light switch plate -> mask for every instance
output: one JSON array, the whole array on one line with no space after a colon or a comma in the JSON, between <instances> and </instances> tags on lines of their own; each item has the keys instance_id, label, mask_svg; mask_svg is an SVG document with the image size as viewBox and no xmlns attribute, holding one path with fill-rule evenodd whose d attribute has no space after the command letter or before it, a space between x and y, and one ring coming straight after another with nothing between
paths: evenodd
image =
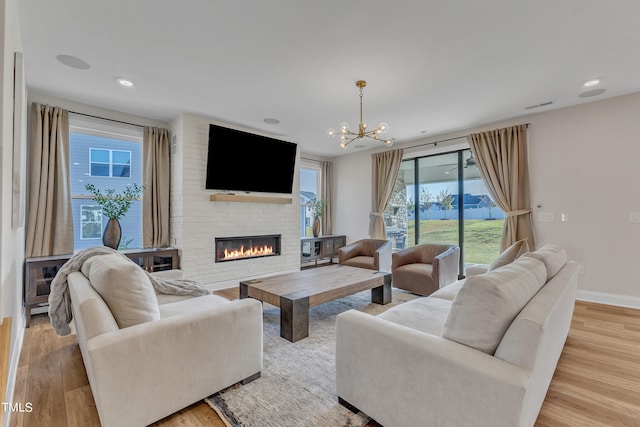
<instances>
[{"instance_id":1,"label":"light switch plate","mask_svg":"<svg viewBox=\"0 0 640 427\"><path fill-rule=\"evenodd\" d=\"M634 222L636 223L640 222L640 212L631 212L630 215L630 222Z\"/></svg>"},{"instance_id":2,"label":"light switch plate","mask_svg":"<svg viewBox=\"0 0 640 427\"><path fill-rule=\"evenodd\" d=\"M539 216L539 222L554 222L554 217L553 213L540 213Z\"/></svg>"}]
</instances>

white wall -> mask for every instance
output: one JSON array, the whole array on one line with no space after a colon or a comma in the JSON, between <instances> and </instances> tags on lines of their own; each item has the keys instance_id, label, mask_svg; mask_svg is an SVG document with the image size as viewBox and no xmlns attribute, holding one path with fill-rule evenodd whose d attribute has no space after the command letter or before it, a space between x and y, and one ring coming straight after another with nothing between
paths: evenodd
<instances>
[{"instance_id":1,"label":"white wall","mask_svg":"<svg viewBox=\"0 0 640 427\"><path fill-rule=\"evenodd\" d=\"M640 92L529 116L396 146L409 147L423 143L463 136L469 133L529 122L529 155L532 202L534 206L541 202L543 207L535 211L535 232L537 247L550 242L565 247L570 258L582 264L584 272L579 281L579 298L614 304L640 307L640 251L640 223L629 223L630 212L640 212L640 187L637 182L640 168L640 115ZM371 151L355 153L335 159L337 208L334 220L334 232L347 234L349 242L368 236L368 217L371 207ZM553 214L554 222L539 222L540 213ZM560 222L560 213L567 213L569 221ZM434 151L444 151L441 143Z\"/></svg>"},{"instance_id":2,"label":"white wall","mask_svg":"<svg viewBox=\"0 0 640 427\"><path fill-rule=\"evenodd\" d=\"M209 124L232 126L204 117L184 113L171 123L172 135L176 142L176 149L172 155L171 226L172 224L171 244L181 250L181 266L188 278L208 284L211 290L238 285L238 281L258 276L296 270L300 269L299 208L299 172L300 154L298 150L294 178L293 204L217 202L210 202L210 195L216 192L205 189L205 179L208 143ZM215 237L264 235L265 234L281 234L281 255L219 263L215 263Z\"/></svg>"},{"instance_id":3,"label":"white wall","mask_svg":"<svg viewBox=\"0 0 640 427\"><path fill-rule=\"evenodd\" d=\"M22 267L24 259L24 227L12 228L12 208L13 134L13 113L14 52L22 51L17 0L1 0L0 5L0 14L2 25L0 36L2 47L1 64L2 80L0 87L2 94L2 103L0 109L0 133L1 137L0 150L0 194L2 202L0 209L0 240L1 244L0 267L0 321L7 317L12 317L12 326L10 346L9 371L6 394L6 401L11 401L23 335L24 313L22 306ZM26 140L23 133L21 144L21 151L24 155L26 148ZM4 424L8 426L9 414L5 413Z\"/></svg>"}]
</instances>

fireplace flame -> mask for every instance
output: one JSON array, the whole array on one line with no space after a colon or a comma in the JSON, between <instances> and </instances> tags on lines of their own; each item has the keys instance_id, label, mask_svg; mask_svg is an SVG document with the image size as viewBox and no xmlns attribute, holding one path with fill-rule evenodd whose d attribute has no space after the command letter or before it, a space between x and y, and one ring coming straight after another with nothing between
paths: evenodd
<instances>
[{"instance_id":1,"label":"fireplace flame","mask_svg":"<svg viewBox=\"0 0 640 427\"><path fill-rule=\"evenodd\" d=\"M250 247L245 250L244 245L239 248L241 249L236 249L232 250L226 249L224 251L224 255L223 260L242 258L248 257L269 255L274 253L273 247L268 245Z\"/></svg>"}]
</instances>

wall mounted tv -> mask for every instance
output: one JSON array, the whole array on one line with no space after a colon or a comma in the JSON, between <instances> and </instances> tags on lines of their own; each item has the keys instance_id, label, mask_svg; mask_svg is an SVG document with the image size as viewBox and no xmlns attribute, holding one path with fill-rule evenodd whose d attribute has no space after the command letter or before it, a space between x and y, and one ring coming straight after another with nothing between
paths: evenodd
<instances>
[{"instance_id":1,"label":"wall mounted tv","mask_svg":"<svg viewBox=\"0 0 640 427\"><path fill-rule=\"evenodd\" d=\"M295 169L297 144L224 127L210 124L206 176L206 189L230 191L280 193L291 194Z\"/></svg>"}]
</instances>

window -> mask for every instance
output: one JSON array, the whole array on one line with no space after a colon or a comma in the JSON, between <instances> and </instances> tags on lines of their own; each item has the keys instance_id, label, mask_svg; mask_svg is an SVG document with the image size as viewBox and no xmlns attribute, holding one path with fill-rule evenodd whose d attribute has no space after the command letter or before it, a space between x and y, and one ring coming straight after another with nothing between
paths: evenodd
<instances>
[{"instance_id":1,"label":"window","mask_svg":"<svg viewBox=\"0 0 640 427\"><path fill-rule=\"evenodd\" d=\"M302 161L300 171L300 208L301 228L300 233L301 237L313 236L312 227L313 223L313 219L306 204L311 200L320 198L321 190L321 166L319 162L311 161Z\"/></svg>"},{"instance_id":2,"label":"window","mask_svg":"<svg viewBox=\"0 0 640 427\"><path fill-rule=\"evenodd\" d=\"M102 208L98 205L81 205L81 210L80 214L81 222L81 239L100 239L102 236Z\"/></svg>"},{"instance_id":3,"label":"window","mask_svg":"<svg viewBox=\"0 0 640 427\"><path fill-rule=\"evenodd\" d=\"M142 185L142 150L143 128L74 114L70 114L70 154L72 206L74 225L74 249L78 250L102 244L102 234L108 219L102 212L101 207L96 205L89 192L85 189L85 185L91 183L101 190L113 189L119 192L129 185L135 184ZM121 248L142 248L142 204L141 200L134 202L128 212L120 221L122 229Z\"/></svg>"},{"instance_id":4,"label":"window","mask_svg":"<svg viewBox=\"0 0 640 427\"><path fill-rule=\"evenodd\" d=\"M468 149L454 152L403 160L390 203L384 215L388 238L392 240L395 250L421 243L455 244L461 247L461 272L465 264L489 264L498 256L504 218L504 214L495 204L491 198L474 162L468 162L472 152Z\"/></svg>"},{"instance_id":5,"label":"window","mask_svg":"<svg viewBox=\"0 0 640 427\"><path fill-rule=\"evenodd\" d=\"M120 177L131 178L131 151L126 151L94 148L90 148L90 176L111 177Z\"/></svg>"}]
</instances>

